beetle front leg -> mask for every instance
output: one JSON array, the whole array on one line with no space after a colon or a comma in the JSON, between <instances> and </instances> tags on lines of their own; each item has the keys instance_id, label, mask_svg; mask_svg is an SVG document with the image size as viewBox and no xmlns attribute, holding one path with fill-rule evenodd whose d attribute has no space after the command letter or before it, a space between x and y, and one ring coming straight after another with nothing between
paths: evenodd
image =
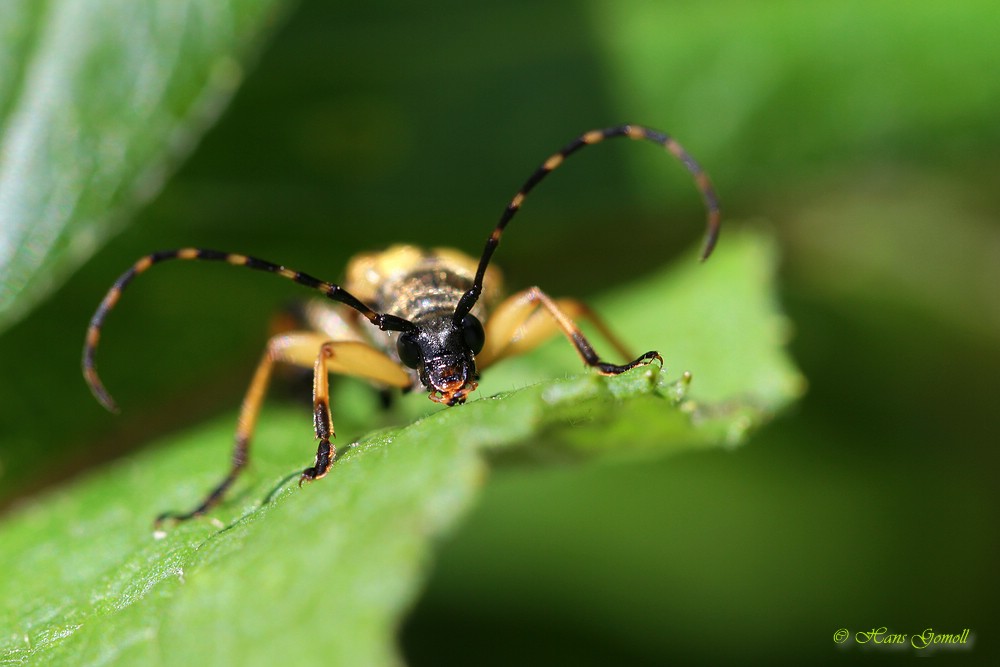
<instances>
[{"instance_id":1,"label":"beetle front leg","mask_svg":"<svg viewBox=\"0 0 1000 667\"><path fill-rule=\"evenodd\" d=\"M498 306L488 321L486 327L486 345L477 358L477 366L481 369L501 359L525 353L561 332L573 345L584 363L605 375L615 375L640 365L657 360L662 364L662 357L655 350L645 353L624 364L615 364L604 361L595 351L574 320L583 319L589 321L612 346L626 359L632 358L632 354L603 321L586 304L574 299L553 299L537 287L532 287L510 297Z\"/></svg>"},{"instance_id":2,"label":"beetle front leg","mask_svg":"<svg viewBox=\"0 0 1000 667\"><path fill-rule=\"evenodd\" d=\"M306 481L311 481L325 476L336 458L336 450L330 441L335 435L329 403L329 377L328 360L334 355L332 343L322 344L314 366L313 397L313 418L316 437L319 441L316 457L314 465L303 470L300 478L299 485Z\"/></svg>"},{"instance_id":3,"label":"beetle front leg","mask_svg":"<svg viewBox=\"0 0 1000 667\"><path fill-rule=\"evenodd\" d=\"M336 458L336 451L330 440L335 436L330 407L329 374L335 373L368 379L382 386L402 389L410 386L410 376L399 364L382 352L365 343L357 341L325 341L320 346L314 363L313 410L314 431L319 443L314 465L303 470L300 479L300 483L321 478L326 475Z\"/></svg>"}]
</instances>

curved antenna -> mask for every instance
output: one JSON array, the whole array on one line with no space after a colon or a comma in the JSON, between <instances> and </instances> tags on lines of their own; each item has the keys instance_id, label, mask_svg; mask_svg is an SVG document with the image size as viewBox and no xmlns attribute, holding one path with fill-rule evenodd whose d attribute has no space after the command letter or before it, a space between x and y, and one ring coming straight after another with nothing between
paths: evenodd
<instances>
[{"instance_id":1,"label":"curved antenna","mask_svg":"<svg viewBox=\"0 0 1000 667\"><path fill-rule=\"evenodd\" d=\"M100 380L94 359L104 321L109 311L117 304L124 289L135 277L157 263L172 259L187 260L225 261L229 264L272 273L320 292L330 299L344 304L358 311L380 330L407 331L416 328L411 322L396 316L378 313L338 285L317 279L307 274L289 269L270 262L246 255L196 248L185 248L156 252L142 257L118 278L102 300L90 321L83 349L82 368L85 379L96 399L110 411L117 412L118 407Z\"/></svg>"},{"instance_id":2,"label":"curved antenna","mask_svg":"<svg viewBox=\"0 0 1000 667\"><path fill-rule=\"evenodd\" d=\"M476 273L473 285L459 300L454 317L456 323L470 311L480 296L486 269L506 226L520 208L527 194L552 171L562 164L565 159L585 146L596 144L610 138L625 137L637 140L641 139L660 145L677 158L693 176L695 183L702 195L707 211L707 230L700 260L704 261L710 256L718 239L721 223L721 212L717 196L709 178L695 159L674 139L666 133L636 125L627 124L595 130L583 134L544 161L527 180L508 204L487 242Z\"/></svg>"}]
</instances>

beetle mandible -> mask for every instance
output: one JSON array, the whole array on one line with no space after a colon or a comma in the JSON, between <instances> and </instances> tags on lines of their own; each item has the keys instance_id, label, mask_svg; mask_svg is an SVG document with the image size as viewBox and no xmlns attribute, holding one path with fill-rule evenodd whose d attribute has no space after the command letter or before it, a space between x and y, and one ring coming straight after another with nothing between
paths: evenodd
<instances>
[{"instance_id":1,"label":"beetle mandible","mask_svg":"<svg viewBox=\"0 0 1000 667\"><path fill-rule=\"evenodd\" d=\"M114 282L91 318L83 350L82 369L87 383L98 401L114 413L118 408L96 372L95 355L106 316L119 300L123 290L136 276L158 263L172 259L216 261L272 273L322 293L328 301L318 300L301 308L298 328L271 337L241 405L230 471L199 505L187 512L167 512L157 517L157 524L168 518L181 521L204 514L220 502L247 463L251 438L275 363L313 369L313 411L315 436L319 441L314 464L301 472L300 483L325 477L335 460L334 430L329 401L329 373L361 377L381 388L415 389L423 386L431 400L450 406L461 405L478 386L479 372L500 359L528 351L560 331L568 338L586 365L605 375L616 375L642 364L663 360L657 351L649 351L621 365L602 360L575 322L586 318L626 360L632 356L596 314L576 299L553 299L536 286L501 300L501 276L489 263L504 231L530 191L568 157L584 147L622 136L659 144L679 160L692 175L707 207L707 229L701 259L708 259L717 241L721 223L720 206L711 182L697 162L671 135L637 125L628 124L585 132L543 162L508 203L477 261L458 251L444 248L425 250L409 245L395 245L384 251L356 256L348 265L344 287L249 255L197 248L188 248L155 252L139 259ZM379 337L363 320L389 335Z\"/></svg>"}]
</instances>

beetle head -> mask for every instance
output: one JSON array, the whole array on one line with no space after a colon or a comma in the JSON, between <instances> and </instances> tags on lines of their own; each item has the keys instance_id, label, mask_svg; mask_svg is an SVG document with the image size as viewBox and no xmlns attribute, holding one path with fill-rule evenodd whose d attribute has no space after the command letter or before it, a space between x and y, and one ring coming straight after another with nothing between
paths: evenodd
<instances>
[{"instance_id":1,"label":"beetle head","mask_svg":"<svg viewBox=\"0 0 1000 667\"><path fill-rule=\"evenodd\" d=\"M482 324L472 314L467 314L457 321L450 313L440 317L430 318L414 326L413 330L402 332L397 340L397 352L402 363L416 370L420 380L428 391L430 400L452 406L464 403L468 394L476 389L478 376L474 356L482 350L485 340Z\"/></svg>"}]
</instances>

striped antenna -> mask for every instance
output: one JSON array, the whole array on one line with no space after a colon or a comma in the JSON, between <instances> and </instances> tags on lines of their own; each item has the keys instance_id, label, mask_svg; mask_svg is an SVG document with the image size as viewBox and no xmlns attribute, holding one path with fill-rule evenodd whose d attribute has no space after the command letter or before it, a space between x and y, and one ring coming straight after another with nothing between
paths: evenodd
<instances>
[{"instance_id":1,"label":"striped antenna","mask_svg":"<svg viewBox=\"0 0 1000 667\"><path fill-rule=\"evenodd\" d=\"M697 186L703 197L707 211L707 229L701 257L702 262L708 258L716 245L721 225L721 212L717 196L708 176L694 158L674 139L668 134L641 126L627 124L618 126L590 131L581 135L542 163L527 180L508 204L487 242L472 286L459 301L454 317L457 322L469 312L480 296L486 269L508 223L519 210L529 192L552 171L562 164L565 159L583 147L599 143L606 139L624 137L636 140L645 140L660 145L678 159L692 175Z\"/></svg>"},{"instance_id":2,"label":"striped antenna","mask_svg":"<svg viewBox=\"0 0 1000 667\"><path fill-rule=\"evenodd\" d=\"M268 261L245 255L198 248L187 248L156 252L140 258L114 282L90 320L83 349L82 362L83 375L95 398L110 411L118 413L118 407L101 381L96 368L95 356L103 325L108 313L118 302L125 287L137 276L155 264L169 260L188 260L221 261L236 266L272 273L320 292L330 299L344 304L358 311L374 325L383 330L403 331L412 330L415 325L404 319L391 315L378 313L338 285L317 279L307 274L289 269Z\"/></svg>"}]
</instances>

